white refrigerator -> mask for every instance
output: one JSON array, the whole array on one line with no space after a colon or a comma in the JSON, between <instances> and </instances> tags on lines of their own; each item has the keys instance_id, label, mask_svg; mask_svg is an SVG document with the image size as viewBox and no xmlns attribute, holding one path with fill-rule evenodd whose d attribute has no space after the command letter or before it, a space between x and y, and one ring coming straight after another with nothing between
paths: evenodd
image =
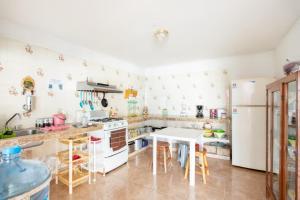
<instances>
[{"instance_id":1,"label":"white refrigerator","mask_svg":"<svg viewBox=\"0 0 300 200\"><path fill-rule=\"evenodd\" d=\"M232 165L259 170L265 170L266 166L266 85L274 81L273 79L267 78L257 78L251 79L236 80L232 81L231 88L232 136Z\"/></svg>"}]
</instances>

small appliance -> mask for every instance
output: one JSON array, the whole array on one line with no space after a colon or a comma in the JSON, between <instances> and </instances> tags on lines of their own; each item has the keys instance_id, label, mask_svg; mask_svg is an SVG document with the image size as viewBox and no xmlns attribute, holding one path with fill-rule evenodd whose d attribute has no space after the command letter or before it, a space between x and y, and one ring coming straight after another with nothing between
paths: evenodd
<instances>
[{"instance_id":1,"label":"small appliance","mask_svg":"<svg viewBox=\"0 0 300 200\"><path fill-rule=\"evenodd\" d=\"M197 112L196 117L199 118L203 118L204 117L203 114L203 105L197 105L196 108Z\"/></svg>"},{"instance_id":2,"label":"small appliance","mask_svg":"<svg viewBox=\"0 0 300 200\"><path fill-rule=\"evenodd\" d=\"M54 114L53 116L53 120L54 126L61 126L65 125L66 116L64 114L60 113L58 114Z\"/></svg>"}]
</instances>

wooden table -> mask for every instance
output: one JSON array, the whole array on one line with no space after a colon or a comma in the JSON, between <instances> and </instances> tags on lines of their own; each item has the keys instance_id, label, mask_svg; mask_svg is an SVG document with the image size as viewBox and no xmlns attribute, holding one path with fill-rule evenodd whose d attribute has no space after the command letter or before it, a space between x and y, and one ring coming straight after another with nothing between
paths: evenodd
<instances>
[{"instance_id":1,"label":"wooden table","mask_svg":"<svg viewBox=\"0 0 300 200\"><path fill-rule=\"evenodd\" d=\"M153 173L154 177L156 175L157 167L157 140L162 139L181 141L188 142L190 145L190 185L193 186L195 185L195 144L202 140L202 130L183 128L175 128L169 127L164 129L156 131L150 134L153 138Z\"/></svg>"}]
</instances>

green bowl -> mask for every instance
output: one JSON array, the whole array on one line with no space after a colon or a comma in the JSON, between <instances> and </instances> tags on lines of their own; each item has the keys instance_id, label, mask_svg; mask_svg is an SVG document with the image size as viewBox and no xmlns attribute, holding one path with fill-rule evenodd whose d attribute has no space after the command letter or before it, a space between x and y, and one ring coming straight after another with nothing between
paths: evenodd
<instances>
[{"instance_id":1,"label":"green bowl","mask_svg":"<svg viewBox=\"0 0 300 200\"><path fill-rule=\"evenodd\" d=\"M223 138L225 134L225 132L214 132L214 136L217 138Z\"/></svg>"}]
</instances>

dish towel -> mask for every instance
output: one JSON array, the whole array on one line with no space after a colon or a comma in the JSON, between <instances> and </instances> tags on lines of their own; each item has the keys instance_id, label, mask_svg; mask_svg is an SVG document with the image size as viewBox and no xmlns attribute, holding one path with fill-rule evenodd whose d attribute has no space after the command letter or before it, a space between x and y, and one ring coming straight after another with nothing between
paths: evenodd
<instances>
[{"instance_id":1,"label":"dish towel","mask_svg":"<svg viewBox=\"0 0 300 200\"><path fill-rule=\"evenodd\" d=\"M185 164L187 160L188 154L188 145L186 144L179 144L178 151L178 160L180 163L180 165L183 169L185 166Z\"/></svg>"},{"instance_id":2,"label":"dish towel","mask_svg":"<svg viewBox=\"0 0 300 200\"><path fill-rule=\"evenodd\" d=\"M179 144L178 151L178 159L176 159L180 162L180 166L183 168L184 168L187 161L188 156L189 152L189 145L187 144ZM203 138L202 134L197 140L196 144L200 145L199 146L199 150L203 150L203 140L202 136Z\"/></svg>"}]
</instances>

